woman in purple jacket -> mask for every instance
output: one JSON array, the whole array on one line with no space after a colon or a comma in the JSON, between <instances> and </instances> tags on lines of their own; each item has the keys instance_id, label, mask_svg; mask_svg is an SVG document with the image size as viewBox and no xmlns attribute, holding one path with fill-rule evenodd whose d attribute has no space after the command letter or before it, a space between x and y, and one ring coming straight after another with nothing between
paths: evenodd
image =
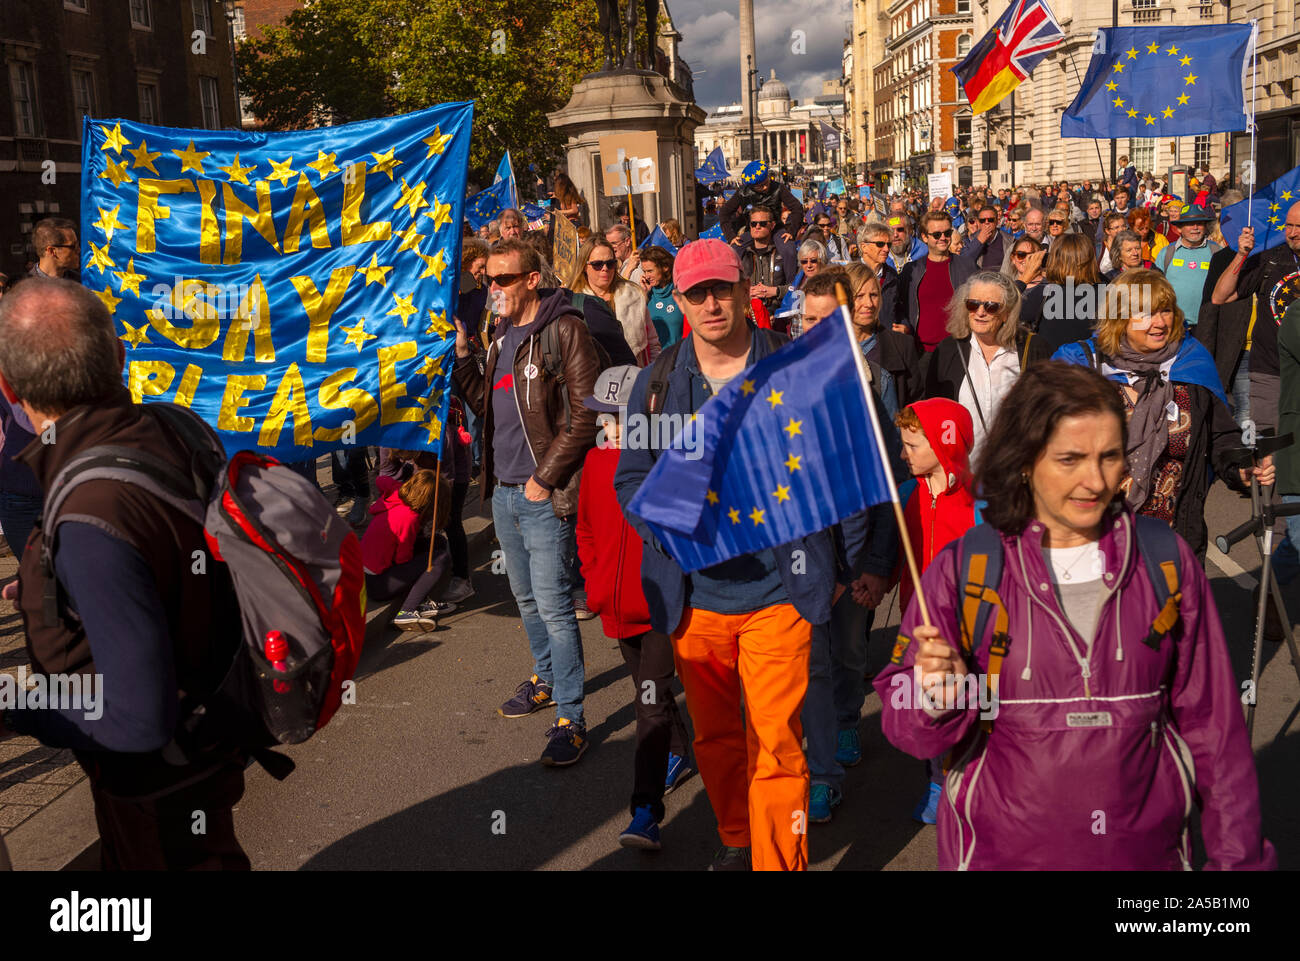
<instances>
[{"instance_id":1,"label":"woman in purple jacket","mask_svg":"<svg viewBox=\"0 0 1300 961\"><path fill-rule=\"evenodd\" d=\"M1152 634L1160 607L1137 542L1134 517L1117 494L1125 472L1125 413L1112 384L1086 368L1045 361L1026 370L1002 403L976 472L988 506L982 514L1002 542L1002 573L994 587L1008 618L1006 658L994 666L998 698L974 697L990 672L991 643L976 641L970 667L959 650L962 597L955 541L934 560L921 579L932 624L926 628L916 597L905 614L893 660L874 682L884 704L883 729L891 743L920 759L946 755L947 776L937 824L940 869L1187 869L1190 865L1189 816L1198 802L1208 869L1275 869L1277 855L1261 833L1257 779L1233 670L1209 585L1194 552L1179 538L1176 543L1181 600L1178 619L1164 635ZM979 687L963 680L975 672Z\"/></svg>"}]
</instances>

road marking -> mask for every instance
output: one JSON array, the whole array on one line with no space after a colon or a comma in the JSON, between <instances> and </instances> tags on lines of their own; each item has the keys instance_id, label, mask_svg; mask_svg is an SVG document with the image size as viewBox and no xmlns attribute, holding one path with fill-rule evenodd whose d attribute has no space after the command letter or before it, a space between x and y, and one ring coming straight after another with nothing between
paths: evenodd
<instances>
[{"instance_id":1,"label":"road marking","mask_svg":"<svg viewBox=\"0 0 1300 961\"><path fill-rule=\"evenodd\" d=\"M1220 571L1233 579L1236 584L1246 590L1253 590L1258 582L1256 578L1247 572L1228 556L1219 550L1215 544L1211 543L1208 547L1206 555L1208 561L1212 562Z\"/></svg>"}]
</instances>

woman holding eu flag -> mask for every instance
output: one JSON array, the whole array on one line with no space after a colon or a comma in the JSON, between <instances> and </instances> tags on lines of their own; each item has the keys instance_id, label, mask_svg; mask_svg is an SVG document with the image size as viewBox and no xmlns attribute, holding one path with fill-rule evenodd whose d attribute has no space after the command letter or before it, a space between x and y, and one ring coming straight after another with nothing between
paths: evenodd
<instances>
[{"instance_id":1,"label":"woman holding eu flag","mask_svg":"<svg viewBox=\"0 0 1300 961\"><path fill-rule=\"evenodd\" d=\"M919 759L944 756L946 773L937 819L939 868L954 870L1186 870L1192 866L1190 810L1199 805L1206 869L1274 869L1277 854L1261 832L1258 784L1237 685L1208 578L1191 546L1164 524L1135 514L1123 496L1128 441L1126 409L1114 384L1087 367L1046 361L1026 369L1003 402L976 468L976 485L988 502L983 523L943 549L929 566L903 619L891 662L874 682L883 704L883 732L894 745Z\"/></svg>"}]
</instances>

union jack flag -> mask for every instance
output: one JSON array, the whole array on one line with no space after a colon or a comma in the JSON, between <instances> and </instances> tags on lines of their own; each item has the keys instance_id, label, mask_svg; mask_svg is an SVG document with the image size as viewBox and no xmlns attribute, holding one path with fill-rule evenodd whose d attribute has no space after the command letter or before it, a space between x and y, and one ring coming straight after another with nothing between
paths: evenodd
<instances>
[{"instance_id":1,"label":"union jack flag","mask_svg":"<svg viewBox=\"0 0 1300 961\"><path fill-rule=\"evenodd\" d=\"M1026 79L1047 54L1064 40L1064 34L1045 0L1014 0L989 31L971 50L967 57L952 69L960 81L975 114L981 113L994 106Z\"/></svg>"}]
</instances>

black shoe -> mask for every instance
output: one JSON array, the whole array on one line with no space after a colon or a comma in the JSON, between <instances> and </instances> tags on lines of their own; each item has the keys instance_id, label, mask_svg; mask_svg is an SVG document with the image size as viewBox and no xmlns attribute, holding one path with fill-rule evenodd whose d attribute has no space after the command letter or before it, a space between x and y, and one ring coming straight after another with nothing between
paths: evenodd
<instances>
[{"instance_id":1,"label":"black shoe","mask_svg":"<svg viewBox=\"0 0 1300 961\"><path fill-rule=\"evenodd\" d=\"M519 685L515 694L498 709L498 713L507 718L518 718L525 717L546 707L553 706L552 687L540 681L538 675L532 675L530 679Z\"/></svg>"},{"instance_id":2,"label":"black shoe","mask_svg":"<svg viewBox=\"0 0 1300 961\"><path fill-rule=\"evenodd\" d=\"M1263 638L1271 642L1280 642L1286 637L1282 619L1276 607L1275 599L1271 595L1265 608L1265 620ZM1252 593L1252 609L1258 611L1260 589L1257 585Z\"/></svg>"},{"instance_id":3,"label":"black shoe","mask_svg":"<svg viewBox=\"0 0 1300 961\"><path fill-rule=\"evenodd\" d=\"M568 766L576 763L585 752L588 744L587 733L584 725L571 723L568 719L561 718L548 732L549 743L540 760L545 766Z\"/></svg>"}]
</instances>

